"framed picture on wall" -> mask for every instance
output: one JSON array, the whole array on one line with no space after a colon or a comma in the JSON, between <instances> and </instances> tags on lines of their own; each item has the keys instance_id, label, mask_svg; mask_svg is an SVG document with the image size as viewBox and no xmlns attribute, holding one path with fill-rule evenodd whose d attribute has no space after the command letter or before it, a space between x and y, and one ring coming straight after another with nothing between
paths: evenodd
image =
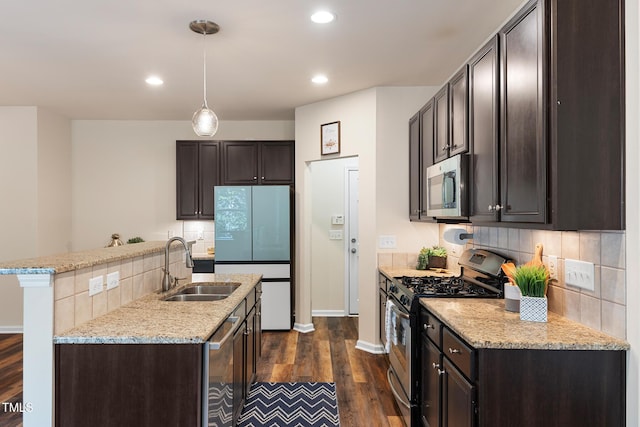
<instances>
[{"instance_id":1,"label":"framed picture on wall","mask_svg":"<svg viewBox=\"0 0 640 427\"><path fill-rule=\"evenodd\" d=\"M321 125L321 155L325 155L334 154L340 153L340 120L335 122L327 123Z\"/></svg>"}]
</instances>

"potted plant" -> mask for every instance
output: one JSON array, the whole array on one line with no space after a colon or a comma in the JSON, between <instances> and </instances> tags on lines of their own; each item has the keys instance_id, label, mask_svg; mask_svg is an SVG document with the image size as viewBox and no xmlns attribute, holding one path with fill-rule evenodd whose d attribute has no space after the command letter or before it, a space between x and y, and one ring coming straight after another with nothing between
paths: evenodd
<instances>
[{"instance_id":1,"label":"potted plant","mask_svg":"<svg viewBox=\"0 0 640 427\"><path fill-rule=\"evenodd\" d=\"M548 303L546 295L547 286L549 275L544 265L524 265L516 268L513 278L521 293L520 308L520 319L530 321L547 322L547 313Z\"/></svg>"},{"instance_id":2,"label":"potted plant","mask_svg":"<svg viewBox=\"0 0 640 427\"><path fill-rule=\"evenodd\" d=\"M418 257L416 269L419 270L426 270L428 265L429 255L429 249L425 247L423 247L420 251Z\"/></svg>"},{"instance_id":3,"label":"potted plant","mask_svg":"<svg viewBox=\"0 0 640 427\"><path fill-rule=\"evenodd\" d=\"M428 268L446 268L447 254L447 250L443 247L438 246L434 246L429 249L428 256Z\"/></svg>"}]
</instances>

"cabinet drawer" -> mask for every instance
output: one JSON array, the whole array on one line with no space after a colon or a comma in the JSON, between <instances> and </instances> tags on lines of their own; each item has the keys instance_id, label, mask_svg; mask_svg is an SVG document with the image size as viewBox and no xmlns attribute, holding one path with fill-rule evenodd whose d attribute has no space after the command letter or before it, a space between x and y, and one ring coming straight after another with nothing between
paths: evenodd
<instances>
[{"instance_id":1,"label":"cabinet drawer","mask_svg":"<svg viewBox=\"0 0 640 427\"><path fill-rule=\"evenodd\" d=\"M475 353L472 347L469 346L451 332L448 328L444 327L442 334L442 350L444 355L468 378L473 381L476 377L475 360Z\"/></svg>"},{"instance_id":2,"label":"cabinet drawer","mask_svg":"<svg viewBox=\"0 0 640 427\"><path fill-rule=\"evenodd\" d=\"M442 325L440 321L434 316L426 310L421 310L420 321L419 327L422 333L429 337L440 349L441 346L441 337Z\"/></svg>"}]
</instances>

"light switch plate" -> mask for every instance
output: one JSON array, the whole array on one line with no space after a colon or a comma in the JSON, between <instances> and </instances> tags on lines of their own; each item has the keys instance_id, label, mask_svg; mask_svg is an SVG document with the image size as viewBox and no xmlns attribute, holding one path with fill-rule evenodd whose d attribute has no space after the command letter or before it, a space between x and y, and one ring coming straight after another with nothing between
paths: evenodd
<instances>
[{"instance_id":1,"label":"light switch plate","mask_svg":"<svg viewBox=\"0 0 640 427\"><path fill-rule=\"evenodd\" d=\"M332 225L343 225L344 223L344 215L340 214L336 214L331 217L331 221Z\"/></svg>"},{"instance_id":2,"label":"light switch plate","mask_svg":"<svg viewBox=\"0 0 640 427\"><path fill-rule=\"evenodd\" d=\"M329 239L332 240L342 240L343 238L343 231L341 230L329 230Z\"/></svg>"},{"instance_id":3,"label":"light switch plate","mask_svg":"<svg viewBox=\"0 0 640 427\"><path fill-rule=\"evenodd\" d=\"M566 285L574 286L593 291L595 288L595 281L594 264L589 262L569 259L566 259L564 265L565 274L564 276Z\"/></svg>"},{"instance_id":4,"label":"light switch plate","mask_svg":"<svg viewBox=\"0 0 640 427\"><path fill-rule=\"evenodd\" d=\"M378 247L382 249L391 249L396 248L397 243L396 242L396 236L394 235L380 235L379 238L379 242Z\"/></svg>"},{"instance_id":5,"label":"light switch plate","mask_svg":"<svg viewBox=\"0 0 640 427\"><path fill-rule=\"evenodd\" d=\"M92 296L101 293L103 290L103 277L101 274L100 276L93 278L89 279L89 296Z\"/></svg>"},{"instance_id":6,"label":"light switch plate","mask_svg":"<svg viewBox=\"0 0 640 427\"><path fill-rule=\"evenodd\" d=\"M107 290L109 290L119 286L119 271L118 271L107 274Z\"/></svg>"}]
</instances>

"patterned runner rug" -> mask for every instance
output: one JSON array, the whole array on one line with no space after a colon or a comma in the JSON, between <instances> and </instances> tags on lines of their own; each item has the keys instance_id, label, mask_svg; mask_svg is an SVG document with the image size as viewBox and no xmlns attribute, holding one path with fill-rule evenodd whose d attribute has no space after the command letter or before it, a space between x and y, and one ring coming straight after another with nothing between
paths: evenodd
<instances>
[{"instance_id":1,"label":"patterned runner rug","mask_svg":"<svg viewBox=\"0 0 640 427\"><path fill-rule=\"evenodd\" d=\"M304 427L331 427L340 426L335 383L319 383L297 382L295 383L254 383L247 397L246 402L238 422L238 427L285 427L289 426Z\"/></svg>"}]
</instances>

